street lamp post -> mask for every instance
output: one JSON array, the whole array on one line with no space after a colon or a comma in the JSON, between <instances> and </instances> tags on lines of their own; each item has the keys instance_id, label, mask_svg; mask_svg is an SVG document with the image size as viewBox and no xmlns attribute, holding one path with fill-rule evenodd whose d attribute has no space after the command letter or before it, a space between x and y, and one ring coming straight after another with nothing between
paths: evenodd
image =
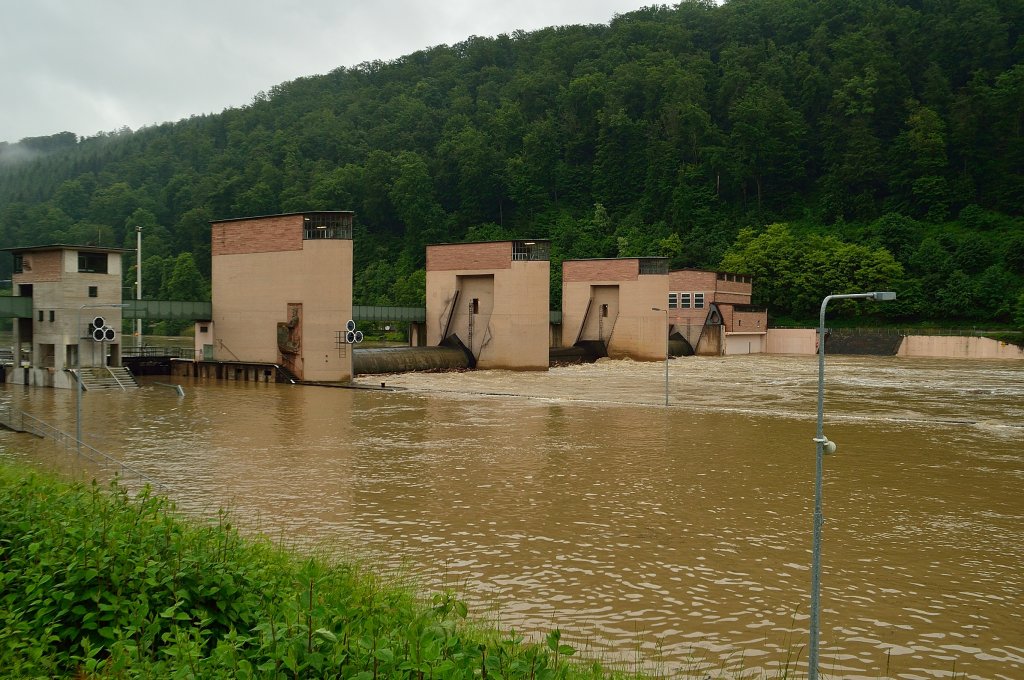
<instances>
[{"instance_id":1,"label":"street lamp post","mask_svg":"<svg viewBox=\"0 0 1024 680\"><path fill-rule=\"evenodd\" d=\"M142 226L135 226L137 236L136 269L136 300L141 302L142 296ZM137 307L136 313L138 317L136 320L136 347L141 349L143 343L142 336L142 319Z\"/></svg>"},{"instance_id":2,"label":"street lamp post","mask_svg":"<svg viewBox=\"0 0 1024 680\"><path fill-rule=\"evenodd\" d=\"M669 364L668 364L670 352L669 333L669 314L667 309L658 308L652 307L652 311L664 312L665 316L666 336L665 359L665 406L669 406Z\"/></svg>"},{"instance_id":3,"label":"street lamp post","mask_svg":"<svg viewBox=\"0 0 1024 680\"><path fill-rule=\"evenodd\" d=\"M896 299L896 293L889 291L864 293L829 295L823 299L820 310L818 334L818 364L817 426L815 439L816 449L815 502L814 502L810 617L808 671L808 680L817 680L818 674L819 620L820 600L821 532L823 523L822 500L823 455L835 453L836 444L823 435L824 379L825 355L825 317L827 304L834 299L867 299L877 301L890 301Z\"/></svg>"},{"instance_id":4,"label":"street lamp post","mask_svg":"<svg viewBox=\"0 0 1024 680\"><path fill-rule=\"evenodd\" d=\"M81 408L82 396L81 359L81 340L85 338L81 334L81 313L83 309L104 308L125 308L128 304L98 303L84 304L79 307L76 316L76 321L75 332L79 334L77 338L75 357L76 369L76 398L75 402L76 408L76 450L80 455L82 439L82 423Z\"/></svg>"}]
</instances>

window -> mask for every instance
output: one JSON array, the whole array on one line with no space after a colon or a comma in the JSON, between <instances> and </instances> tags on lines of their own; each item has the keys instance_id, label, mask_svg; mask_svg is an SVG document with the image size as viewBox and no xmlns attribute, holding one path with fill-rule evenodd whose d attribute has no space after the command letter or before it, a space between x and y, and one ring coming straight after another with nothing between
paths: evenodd
<instances>
[{"instance_id":1,"label":"window","mask_svg":"<svg viewBox=\"0 0 1024 680\"><path fill-rule=\"evenodd\" d=\"M680 298L680 302L679 307L682 309L689 309L691 306L691 297L690 293L679 293Z\"/></svg>"},{"instance_id":2,"label":"window","mask_svg":"<svg viewBox=\"0 0 1024 680\"><path fill-rule=\"evenodd\" d=\"M352 214L316 213L304 216L303 222L304 226L303 233L304 240L318 240L322 239L343 240L352 240Z\"/></svg>"},{"instance_id":3,"label":"window","mask_svg":"<svg viewBox=\"0 0 1024 680\"><path fill-rule=\"evenodd\" d=\"M44 311L39 309L38 314L38 321L40 322L44 321Z\"/></svg>"},{"instance_id":4,"label":"window","mask_svg":"<svg viewBox=\"0 0 1024 680\"><path fill-rule=\"evenodd\" d=\"M103 253L78 252L78 271L82 273L108 273L108 253Z\"/></svg>"},{"instance_id":5,"label":"window","mask_svg":"<svg viewBox=\"0 0 1024 680\"><path fill-rule=\"evenodd\" d=\"M704 293L693 293L693 305L695 309L704 309Z\"/></svg>"},{"instance_id":6,"label":"window","mask_svg":"<svg viewBox=\"0 0 1024 680\"><path fill-rule=\"evenodd\" d=\"M208 333L208 326L204 325L201 325L200 328L200 333Z\"/></svg>"},{"instance_id":7,"label":"window","mask_svg":"<svg viewBox=\"0 0 1024 680\"><path fill-rule=\"evenodd\" d=\"M663 257L657 258L639 258L638 269L640 275L668 275L668 259Z\"/></svg>"},{"instance_id":8,"label":"window","mask_svg":"<svg viewBox=\"0 0 1024 680\"><path fill-rule=\"evenodd\" d=\"M49 322L51 322L51 323L55 321L55 311L50 309L49 314Z\"/></svg>"},{"instance_id":9,"label":"window","mask_svg":"<svg viewBox=\"0 0 1024 680\"><path fill-rule=\"evenodd\" d=\"M89 286L88 289L88 295L90 298L94 298L98 297L98 287L96 286Z\"/></svg>"},{"instance_id":10,"label":"window","mask_svg":"<svg viewBox=\"0 0 1024 680\"><path fill-rule=\"evenodd\" d=\"M674 292L669 293L668 305L669 309L678 309L678 304L679 294Z\"/></svg>"},{"instance_id":11,"label":"window","mask_svg":"<svg viewBox=\"0 0 1024 680\"><path fill-rule=\"evenodd\" d=\"M26 262L23 255L19 254L15 254L13 257L13 273L22 273L27 270L25 269ZM30 270L30 266L28 269Z\"/></svg>"},{"instance_id":12,"label":"window","mask_svg":"<svg viewBox=\"0 0 1024 680\"><path fill-rule=\"evenodd\" d=\"M512 245L512 259L515 261L547 261L549 258L549 243L545 241L538 242L534 241L514 241Z\"/></svg>"}]
</instances>

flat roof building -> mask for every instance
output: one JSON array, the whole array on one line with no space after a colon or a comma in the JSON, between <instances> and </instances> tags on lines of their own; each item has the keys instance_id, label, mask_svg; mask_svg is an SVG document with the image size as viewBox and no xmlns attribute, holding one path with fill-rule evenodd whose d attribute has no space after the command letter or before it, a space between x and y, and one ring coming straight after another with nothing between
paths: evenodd
<instances>
[{"instance_id":1,"label":"flat roof building","mask_svg":"<svg viewBox=\"0 0 1024 680\"><path fill-rule=\"evenodd\" d=\"M752 279L748 275L697 269L685 269L670 271L667 303L670 325L670 338L684 341L692 352L701 355L764 353L767 330L767 312L765 308L752 305Z\"/></svg>"},{"instance_id":2,"label":"flat roof building","mask_svg":"<svg viewBox=\"0 0 1024 680\"><path fill-rule=\"evenodd\" d=\"M497 368L523 370L547 370L549 363L548 353L550 280L549 245L548 240L511 240L506 241L428 245L426 253L426 316L428 345L459 344L472 356L471 363L479 368Z\"/></svg>"},{"instance_id":3,"label":"flat roof building","mask_svg":"<svg viewBox=\"0 0 1024 680\"><path fill-rule=\"evenodd\" d=\"M307 212L211 221L212 287L212 319L196 337L204 359L226 362L277 364L302 381L343 382L352 379L352 344L346 341L347 323L352 317L352 234L354 213L349 211L313 211Z\"/></svg>"},{"instance_id":4,"label":"flat roof building","mask_svg":"<svg viewBox=\"0 0 1024 680\"><path fill-rule=\"evenodd\" d=\"M567 260L562 264L562 346L569 347L586 345L596 349L595 353L615 358L627 357L639 360L663 360L666 355L666 322L664 313L653 308L664 309L669 290L668 259L663 257Z\"/></svg>"},{"instance_id":5,"label":"flat roof building","mask_svg":"<svg viewBox=\"0 0 1024 680\"><path fill-rule=\"evenodd\" d=\"M12 285L14 295L31 299L32 318L16 318L13 329L13 351L15 367L25 369L10 371L8 382L70 389L76 384L72 371L82 368L120 366L122 315L122 253L131 251L126 249L77 245L56 244L52 245L2 249L14 255ZM28 366L18 366L25 346L30 348Z\"/></svg>"}]
</instances>

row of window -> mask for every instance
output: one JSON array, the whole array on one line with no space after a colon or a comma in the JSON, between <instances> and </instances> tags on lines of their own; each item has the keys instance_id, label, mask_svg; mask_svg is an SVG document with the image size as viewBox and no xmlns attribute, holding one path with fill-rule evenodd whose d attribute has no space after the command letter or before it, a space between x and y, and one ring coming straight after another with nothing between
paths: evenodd
<instances>
[{"instance_id":1,"label":"row of window","mask_svg":"<svg viewBox=\"0 0 1024 680\"><path fill-rule=\"evenodd\" d=\"M705 306L705 294L702 292L670 292L669 295L668 305L669 309L703 309Z\"/></svg>"},{"instance_id":2,"label":"row of window","mask_svg":"<svg viewBox=\"0 0 1024 680\"><path fill-rule=\"evenodd\" d=\"M750 276L719 272L717 275L717 279L721 281L725 281L745 283L751 284L752 280Z\"/></svg>"},{"instance_id":3,"label":"row of window","mask_svg":"<svg viewBox=\"0 0 1024 680\"><path fill-rule=\"evenodd\" d=\"M83 273L108 273L108 253L78 252L78 272ZM32 272L31 259L26 257L22 254L15 254L13 262L13 273L25 273Z\"/></svg>"}]
</instances>

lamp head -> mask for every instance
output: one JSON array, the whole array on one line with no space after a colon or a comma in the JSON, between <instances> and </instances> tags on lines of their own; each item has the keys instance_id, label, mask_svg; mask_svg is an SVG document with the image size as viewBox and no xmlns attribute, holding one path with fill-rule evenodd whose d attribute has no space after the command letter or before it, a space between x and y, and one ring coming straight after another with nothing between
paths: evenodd
<instances>
[{"instance_id":1,"label":"lamp head","mask_svg":"<svg viewBox=\"0 0 1024 680\"><path fill-rule=\"evenodd\" d=\"M891 291L884 291L880 292L872 292L872 299L875 301L890 301L895 300L897 296L895 292Z\"/></svg>"}]
</instances>

